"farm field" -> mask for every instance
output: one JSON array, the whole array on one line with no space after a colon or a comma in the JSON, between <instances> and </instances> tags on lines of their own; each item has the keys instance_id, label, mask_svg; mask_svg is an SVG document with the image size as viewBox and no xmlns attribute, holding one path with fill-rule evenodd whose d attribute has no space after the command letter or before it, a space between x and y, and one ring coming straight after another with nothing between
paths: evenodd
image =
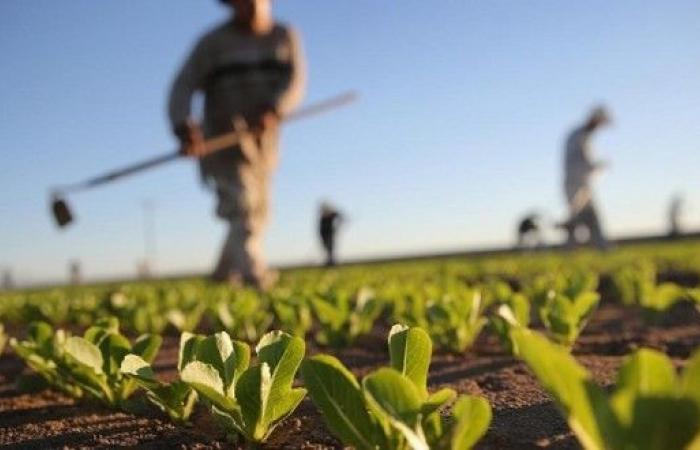
<instances>
[{"instance_id":1,"label":"farm field","mask_svg":"<svg viewBox=\"0 0 700 450\"><path fill-rule=\"evenodd\" d=\"M627 448L699 448L700 440L700 346L700 240L624 246L607 253L581 251L441 259L283 272L280 285L267 295L245 290L235 292L194 279L0 293L0 321L3 325L0 362L0 445L10 448L192 448L341 449L353 442L332 419L329 398L347 406L354 394L332 395L341 384L341 362L362 384L356 401L366 402L369 422L379 430L361 437L394 448L468 448L473 440L477 449L580 448L586 439L592 449L601 441L615 449L615 439L638 439L627 431L644 423L645 414L667 415L674 428L657 427L641 438L661 446ZM579 383L595 399L611 396L611 410L622 417L623 391L634 398L629 426L620 418L613 428L586 422L581 399L571 400ZM665 364L679 374L678 386L666 391L656 382L653 398L665 400L648 406L641 381L635 388L630 378L672 379ZM393 410L411 401L393 397L387 386L404 386L423 402L418 416ZM218 397L199 370L206 366L221 375L222 397ZM424 406L446 388L456 391L433 412ZM269 417L262 387L271 373L270 399L288 399L274 404ZM248 429L248 407L260 409L255 427ZM459 434L459 425L474 430L484 428L472 439ZM229 367L222 348L232 345L233 360ZM248 363L239 357L259 342ZM430 360L426 393L421 371ZM156 394L168 404L157 408ZM204 338L225 330L226 337ZM228 393L227 385L235 386L235 395ZM628 374L619 384L618 372ZM573 433L571 424L584 424ZM635 353L643 347L657 351ZM286 332L265 335L270 329Z\"/></svg>"}]
</instances>

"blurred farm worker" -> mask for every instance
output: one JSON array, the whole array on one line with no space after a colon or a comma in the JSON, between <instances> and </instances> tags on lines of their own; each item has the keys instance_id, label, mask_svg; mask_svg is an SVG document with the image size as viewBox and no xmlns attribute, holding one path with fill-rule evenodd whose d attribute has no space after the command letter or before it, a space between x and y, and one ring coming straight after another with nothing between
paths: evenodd
<instances>
[{"instance_id":1,"label":"blurred farm worker","mask_svg":"<svg viewBox=\"0 0 700 450\"><path fill-rule=\"evenodd\" d=\"M343 215L339 212L327 202L322 202L320 207L319 222L319 232L322 245L326 254L326 266L333 266L336 264L335 255L335 245L336 233L343 219Z\"/></svg>"},{"instance_id":2,"label":"blurred farm worker","mask_svg":"<svg viewBox=\"0 0 700 450\"><path fill-rule=\"evenodd\" d=\"M675 195L672 200L669 210L669 235L672 237L677 237L682 234L681 218L683 207L683 197L680 195Z\"/></svg>"},{"instance_id":3,"label":"blurred farm worker","mask_svg":"<svg viewBox=\"0 0 700 450\"><path fill-rule=\"evenodd\" d=\"M606 163L593 160L590 145L590 140L593 133L600 128L610 123L611 119L607 111L602 107L597 107L592 112L584 124L573 131L568 137L565 148L565 172L564 189L569 208L569 219L561 226L568 232L567 245L571 246L576 245L577 241L576 233L583 228L588 232L588 241L601 249L607 248L609 244L603 232L594 202L591 186L591 177L606 167Z\"/></svg>"},{"instance_id":4,"label":"blurred farm worker","mask_svg":"<svg viewBox=\"0 0 700 450\"><path fill-rule=\"evenodd\" d=\"M175 79L169 98L169 115L175 134L180 139L184 154L199 158L200 173L205 184L217 194L216 214L229 224L229 231L212 277L216 281L248 284L260 288L270 287L276 277L274 272L268 270L262 253L263 235L268 218L271 179L278 160L279 123L302 101L305 80L305 66L298 36L294 30L273 20L270 0L219 0L233 10L231 18L207 33L197 42ZM233 127L240 133L240 143L226 150L203 156L205 139L230 132ZM204 93L204 116L201 124L192 116L191 105L195 93Z\"/></svg>"},{"instance_id":5,"label":"blurred farm worker","mask_svg":"<svg viewBox=\"0 0 700 450\"><path fill-rule=\"evenodd\" d=\"M532 213L527 215L519 222L517 232L517 246L521 248L536 247L540 246L542 242L540 226L540 218L538 214Z\"/></svg>"}]
</instances>

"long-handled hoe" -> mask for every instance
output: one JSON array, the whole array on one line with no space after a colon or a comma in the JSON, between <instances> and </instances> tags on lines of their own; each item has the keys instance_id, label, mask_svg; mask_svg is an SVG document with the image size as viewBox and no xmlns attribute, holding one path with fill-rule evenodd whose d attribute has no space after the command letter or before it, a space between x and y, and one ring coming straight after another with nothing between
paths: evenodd
<instances>
[{"instance_id":1,"label":"long-handled hoe","mask_svg":"<svg viewBox=\"0 0 700 450\"><path fill-rule=\"evenodd\" d=\"M154 168L183 157L182 151L178 150L164 154L111 171L88 179L78 183L63 186L52 189L50 198L51 206L51 211L57 225L62 228L73 222L73 215L69 206L65 199L67 193L77 192L91 189L146 170ZM317 115L353 102L357 97L356 93L351 91L327 99L300 109L285 118L286 122L295 121ZM233 146L239 142L240 136L239 131L234 131L206 140L204 155L210 154Z\"/></svg>"}]
</instances>

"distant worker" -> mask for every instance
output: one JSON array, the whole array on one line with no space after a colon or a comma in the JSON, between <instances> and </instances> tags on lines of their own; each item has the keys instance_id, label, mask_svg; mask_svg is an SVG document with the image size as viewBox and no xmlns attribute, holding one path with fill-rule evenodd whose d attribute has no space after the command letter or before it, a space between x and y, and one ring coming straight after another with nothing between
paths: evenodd
<instances>
[{"instance_id":1,"label":"distant worker","mask_svg":"<svg viewBox=\"0 0 700 450\"><path fill-rule=\"evenodd\" d=\"M232 8L232 18L205 34L195 46L175 80L169 97L169 116L176 136L181 140L183 154L200 158L200 170L203 182L217 194L216 214L229 224L229 230L217 264L211 278L216 281L250 285L265 289L274 283L277 274L268 270L262 251L263 232L267 222L271 179L278 160L279 122L294 109L302 99L305 81L305 69L299 38L294 30L273 20L270 0L219 0ZM204 156L205 139L232 131L232 125L241 135L239 144L223 151ZM198 92L204 93L204 114L202 125L192 116L191 107L193 95Z\"/></svg>"},{"instance_id":2,"label":"distant worker","mask_svg":"<svg viewBox=\"0 0 700 450\"><path fill-rule=\"evenodd\" d=\"M326 254L326 266L333 266L336 264L335 255L335 243L336 233L340 224L343 220L343 216L336 209L326 202L322 202L320 207L319 226L319 231L322 245Z\"/></svg>"},{"instance_id":3,"label":"distant worker","mask_svg":"<svg viewBox=\"0 0 700 450\"><path fill-rule=\"evenodd\" d=\"M6 269L3 271L2 282L2 288L5 290L11 290L15 288L14 280L12 275L12 271L10 269Z\"/></svg>"},{"instance_id":4,"label":"distant worker","mask_svg":"<svg viewBox=\"0 0 700 450\"><path fill-rule=\"evenodd\" d=\"M78 285L82 284L83 280L82 272L82 268L81 264L79 260L70 260L68 269L69 277L69 283L72 285Z\"/></svg>"},{"instance_id":5,"label":"distant worker","mask_svg":"<svg viewBox=\"0 0 700 450\"><path fill-rule=\"evenodd\" d=\"M519 223L517 233L517 246L520 248L528 248L539 247L542 243L540 224L540 219L539 215L535 213L531 213L524 217Z\"/></svg>"},{"instance_id":6,"label":"distant worker","mask_svg":"<svg viewBox=\"0 0 700 450\"><path fill-rule=\"evenodd\" d=\"M670 224L669 233L669 237L679 237L682 233L681 218L683 207L683 197L680 195L675 195L672 200L669 210L669 226Z\"/></svg>"},{"instance_id":7,"label":"distant worker","mask_svg":"<svg viewBox=\"0 0 700 450\"><path fill-rule=\"evenodd\" d=\"M565 176L564 187L569 209L569 219L560 226L568 232L567 245L572 246L577 244L576 232L585 227L588 233L588 241L600 249L605 249L609 247L608 241L604 235L593 199L591 184L591 177L606 167L607 163L592 160L590 144L590 139L593 133L601 127L610 123L610 116L602 106L594 109L585 123L570 134L566 143L565 154Z\"/></svg>"}]
</instances>

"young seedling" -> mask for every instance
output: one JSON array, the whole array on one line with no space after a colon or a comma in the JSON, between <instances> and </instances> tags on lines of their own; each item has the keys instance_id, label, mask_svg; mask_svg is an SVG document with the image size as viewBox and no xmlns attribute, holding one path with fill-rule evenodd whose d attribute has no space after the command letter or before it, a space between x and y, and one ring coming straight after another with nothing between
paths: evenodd
<instances>
[{"instance_id":1,"label":"young seedling","mask_svg":"<svg viewBox=\"0 0 700 450\"><path fill-rule=\"evenodd\" d=\"M342 347L352 344L357 337L370 332L374 323L383 311L383 305L369 288L361 288L352 300L345 292L340 291L311 298L312 309L317 319L320 328L316 335L317 343L334 347Z\"/></svg>"},{"instance_id":2,"label":"young seedling","mask_svg":"<svg viewBox=\"0 0 700 450\"><path fill-rule=\"evenodd\" d=\"M272 324L274 317L269 311L269 305L264 297L252 290L242 290L234 293L233 298L229 289L224 293L219 295L219 298L213 306L215 317L220 325L233 337L248 342L256 342L263 334L267 332Z\"/></svg>"},{"instance_id":3,"label":"young seedling","mask_svg":"<svg viewBox=\"0 0 700 450\"><path fill-rule=\"evenodd\" d=\"M292 387L294 377L305 352L305 345L302 339L275 330L263 336L256 347L258 365L249 367L250 350L246 343L232 341L227 332L221 332L209 337L193 336L182 344L182 360L187 361L181 371L180 378L211 404L212 411L231 430L242 436L245 440L254 445L264 442L278 424L293 412L306 395L306 389Z\"/></svg>"},{"instance_id":4,"label":"young seedling","mask_svg":"<svg viewBox=\"0 0 700 450\"><path fill-rule=\"evenodd\" d=\"M16 355L23 359L28 366L50 385L75 398L80 398L83 394L82 390L71 377L69 369L65 361L65 353L64 348L67 336L63 330L54 331L52 326L44 322L34 322L29 325L27 339L23 341L18 341L14 338L10 339L10 345Z\"/></svg>"},{"instance_id":5,"label":"young seedling","mask_svg":"<svg viewBox=\"0 0 700 450\"><path fill-rule=\"evenodd\" d=\"M176 423L187 423L197 401L197 392L181 379L170 383L165 383L157 380L151 365L138 355L130 354L123 359L120 369L123 375L134 380L138 385L146 391L147 398L171 418ZM205 339L186 332L181 335L177 370L179 371L194 358L193 346Z\"/></svg>"},{"instance_id":6,"label":"young seedling","mask_svg":"<svg viewBox=\"0 0 700 450\"><path fill-rule=\"evenodd\" d=\"M313 323L313 319L311 309L304 297L291 295L293 296L285 296L273 297L271 302L278 328L295 336L304 338Z\"/></svg>"},{"instance_id":7,"label":"young seedling","mask_svg":"<svg viewBox=\"0 0 700 450\"><path fill-rule=\"evenodd\" d=\"M530 322L530 304L528 300L524 295L517 293L512 293L512 295L506 298L504 302L496 309L496 313L490 317L491 328L496 334L507 352L517 356L517 348L511 339L510 330L513 325L528 327Z\"/></svg>"},{"instance_id":8,"label":"young seedling","mask_svg":"<svg viewBox=\"0 0 700 450\"><path fill-rule=\"evenodd\" d=\"M453 405L451 418L441 416L440 410L455 399L456 393L449 388L430 394L427 388L427 378L432 350L432 343L427 333L421 329L395 325L388 336L391 367L380 369L366 376L360 384L351 372L337 359L328 355L318 355L303 362L302 369L303 378L313 401L320 411L329 430L345 444L360 450L390 449L401 450L417 450L470 449L486 431L491 419L491 410L488 402L478 397L462 396Z\"/></svg>"},{"instance_id":9,"label":"young seedling","mask_svg":"<svg viewBox=\"0 0 700 450\"><path fill-rule=\"evenodd\" d=\"M684 299L684 292L682 288L674 283L666 282L657 284L657 274L654 266L650 263L642 263L625 267L614 272L612 277L614 294L626 305L638 305L641 309L643 318L649 322L657 322L662 318L664 313L670 309L673 305Z\"/></svg>"},{"instance_id":10,"label":"young seedling","mask_svg":"<svg viewBox=\"0 0 700 450\"><path fill-rule=\"evenodd\" d=\"M694 449L700 448L700 351L696 351L687 364L679 379L673 365L667 356L654 350L642 349L627 357L619 372L615 388L609 396L595 383L589 373L562 347L550 342L543 336L521 327L513 327L511 333L518 346L520 358L528 365L542 385L552 396L583 448L590 450L639 450Z\"/></svg>"},{"instance_id":11,"label":"young seedling","mask_svg":"<svg viewBox=\"0 0 700 450\"><path fill-rule=\"evenodd\" d=\"M141 335L132 345L126 337L119 333L119 324L117 318L112 318L99 321L86 331L83 337L73 336L67 338L63 346L65 354L66 365L71 378L81 389L92 397L110 406L117 407L123 407L125 402L133 393L137 386L135 380L124 376L119 369L124 357L131 353L137 355L149 363L153 361L162 342L162 337L155 335Z\"/></svg>"},{"instance_id":12,"label":"young seedling","mask_svg":"<svg viewBox=\"0 0 700 450\"><path fill-rule=\"evenodd\" d=\"M483 304L480 290L464 289L445 296L429 305L426 311L426 320L429 333L438 346L456 352L462 352L471 347L488 320L483 315Z\"/></svg>"},{"instance_id":13,"label":"young seedling","mask_svg":"<svg viewBox=\"0 0 700 450\"><path fill-rule=\"evenodd\" d=\"M576 297L570 298L563 294L551 292L551 294L540 307L538 312L542 323L554 340L561 344L571 348L598 305L600 297L597 292L589 291L580 292Z\"/></svg>"}]
</instances>

